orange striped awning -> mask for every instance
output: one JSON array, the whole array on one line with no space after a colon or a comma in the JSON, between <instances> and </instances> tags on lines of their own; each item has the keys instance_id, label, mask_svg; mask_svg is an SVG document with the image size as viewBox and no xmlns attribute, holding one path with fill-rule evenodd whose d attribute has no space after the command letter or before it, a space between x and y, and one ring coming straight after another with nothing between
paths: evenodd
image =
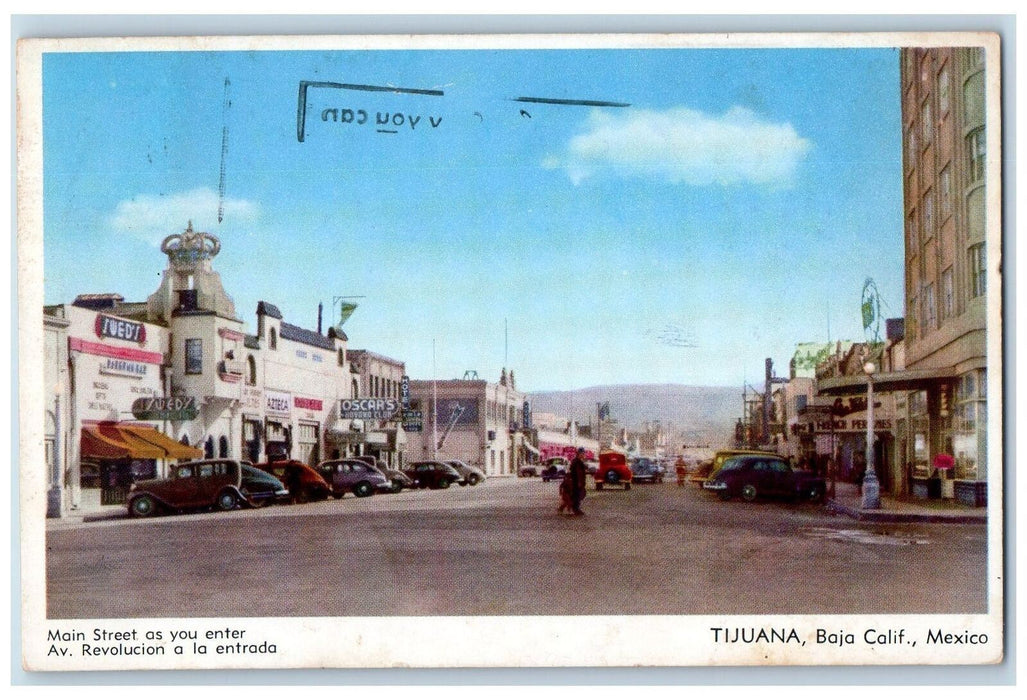
<instances>
[{"instance_id":1,"label":"orange striped awning","mask_svg":"<svg viewBox=\"0 0 1027 700\"><path fill-rule=\"evenodd\" d=\"M154 446L161 450L161 457L166 456L170 458L183 460L188 459L201 459L204 455L203 450L177 442L159 431L149 426L131 425L118 426L122 433L126 433L137 439Z\"/></svg>"},{"instance_id":2,"label":"orange striped awning","mask_svg":"<svg viewBox=\"0 0 1027 700\"><path fill-rule=\"evenodd\" d=\"M197 459L203 456L202 450L178 443L150 426L139 425L99 424L94 426L84 427L81 433L81 453L83 457L90 457L98 459Z\"/></svg>"}]
</instances>

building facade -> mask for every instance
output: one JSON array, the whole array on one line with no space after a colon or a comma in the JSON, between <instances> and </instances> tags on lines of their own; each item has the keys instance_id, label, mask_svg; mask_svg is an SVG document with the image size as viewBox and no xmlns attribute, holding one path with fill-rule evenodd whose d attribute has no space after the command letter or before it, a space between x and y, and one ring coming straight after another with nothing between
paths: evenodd
<instances>
[{"instance_id":1,"label":"building facade","mask_svg":"<svg viewBox=\"0 0 1027 700\"><path fill-rule=\"evenodd\" d=\"M418 434L408 433L408 456L411 461L431 459L458 459L480 468L489 476L512 475L529 459L524 418L525 394L516 390L512 379L504 368L499 383L479 379L427 380L411 380L409 384L411 409L422 412L424 429Z\"/></svg>"},{"instance_id":2,"label":"building facade","mask_svg":"<svg viewBox=\"0 0 1027 700\"><path fill-rule=\"evenodd\" d=\"M900 52L904 157L906 319L905 324L905 368L929 372L932 376L905 396L908 414L905 457L920 477L931 473L936 455L945 454L955 457L955 469L942 473L946 480L963 481L961 500L978 501L968 493L984 493L974 482L986 482L986 409L987 363L986 359L987 263L986 169L987 158L985 49L981 48L907 48Z\"/></svg>"},{"instance_id":3,"label":"building facade","mask_svg":"<svg viewBox=\"0 0 1027 700\"><path fill-rule=\"evenodd\" d=\"M385 406L382 417L365 420L362 451L364 455L373 456L389 468L398 469L404 464L407 445L407 438L403 423L402 409L404 380L406 376L404 363L372 351L355 349L347 352L356 383L362 390L361 395L373 400L385 400L391 403ZM396 408L389 413L389 405ZM407 425L413 429L417 427Z\"/></svg>"},{"instance_id":4,"label":"building facade","mask_svg":"<svg viewBox=\"0 0 1027 700\"><path fill-rule=\"evenodd\" d=\"M57 518L69 509L90 509L124 502L133 480L166 476L170 464L183 459L222 457L260 461L290 458L313 464L330 457L374 454L393 464L403 431L384 418L371 424L348 413L367 394L397 396L403 364L362 350L361 361L375 358L370 370L353 368L347 353L348 340L340 328L310 330L287 322L277 305L261 300L256 309L257 334L249 335L211 262L222 248L218 238L189 227L182 233L166 237L160 249L169 257L159 288L144 302L127 302L118 294L83 294L71 304L44 308L45 380L53 395L47 407L45 439L50 478L50 514Z\"/></svg>"}]
</instances>

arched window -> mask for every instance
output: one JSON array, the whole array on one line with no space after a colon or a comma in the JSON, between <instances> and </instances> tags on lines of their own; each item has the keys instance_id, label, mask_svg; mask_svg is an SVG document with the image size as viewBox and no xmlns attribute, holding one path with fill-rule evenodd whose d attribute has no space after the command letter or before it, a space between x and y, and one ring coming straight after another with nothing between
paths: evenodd
<instances>
[{"instance_id":1,"label":"arched window","mask_svg":"<svg viewBox=\"0 0 1027 700\"><path fill-rule=\"evenodd\" d=\"M269 349L273 350L277 350L277 334L276 329L272 327L269 331Z\"/></svg>"},{"instance_id":2,"label":"arched window","mask_svg":"<svg viewBox=\"0 0 1027 700\"><path fill-rule=\"evenodd\" d=\"M252 385L256 385L256 362L254 357L251 353L247 358L247 384Z\"/></svg>"},{"instance_id":3,"label":"arched window","mask_svg":"<svg viewBox=\"0 0 1027 700\"><path fill-rule=\"evenodd\" d=\"M204 455L206 459L210 459L214 457L214 441L212 436L208 436L205 442L204 447Z\"/></svg>"},{"instance_id":4,"label":"arched window","mask_svg":"<svg viewBox=\"0 0 1027 700\"><path fill-rule=\"evenodd\" d=\"M351 398L357 398L359 394L359 387L357 379L352 379L352 387Z\"/></svg>"},{"instance_id":5,"label":"arched window","mask_svg":"<svg viewBox=\"0 0 1027 700\"><path fill-rule=\"evenodd\" d=\"M221 458L228 458L228 448L229 450L228 440L226 436L221 436L219 439L219 445L218 456Z\"/></svg>"}]
</instances>

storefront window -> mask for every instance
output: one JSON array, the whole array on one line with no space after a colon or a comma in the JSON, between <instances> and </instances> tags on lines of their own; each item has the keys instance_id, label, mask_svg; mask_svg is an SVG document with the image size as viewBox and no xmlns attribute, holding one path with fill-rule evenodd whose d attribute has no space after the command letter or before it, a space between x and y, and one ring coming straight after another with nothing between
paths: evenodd
<instances>
[{"instance_id":1,"label":"storefront window","mask_svg":"<svg viewBox=\"0 0 1027 700\"><path fill-rule=\"evenodd\" d=\"M983 461L985 450L986 428L986 416L985 370L975 370L962 376L957 386L956 405L956 419L953 432L953 450L956 463L955 477L961 479L983 479Z\"/></svg>"}]
</instances>

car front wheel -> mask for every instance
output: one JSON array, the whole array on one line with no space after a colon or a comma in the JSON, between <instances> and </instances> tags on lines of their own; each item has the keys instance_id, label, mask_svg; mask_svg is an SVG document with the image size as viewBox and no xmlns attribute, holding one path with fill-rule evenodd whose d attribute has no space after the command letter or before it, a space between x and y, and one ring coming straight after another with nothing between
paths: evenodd
<instances>
[{"instance_id":1,"label":"car front wheel","mask_svg":"<svg viewBox=\"0 0 1027 700\"><path fill-rule=\"evenodd\" d=\"M226 511L234 509L238 504L239 499L237 495L234 491L226 489L219 494L217 500L217 507L221 510Z\"/></svg>"},{"instance_id":2,"label":"car front wheel","mask_svg":"<svg viewBox=\"0 0 1027 700\"><path fill-rule=\"evenodd\" d=\"M743 499L747 502L752 502L756 500L758 494L757 490L755 486L751 484L745 484L741 490L741 495Z\"/></svg>"},{"instance_id":3,"label":"car front wheel","mask_svg":"<svg viewBox=\"0 0 1027 700\"><path fill-rule=\"evenodd\" d=\"M479 476L476 474L471 474L467 480L469 484L473 486L478 484L480 480Z\"/></svg>"},{"instance_id":4,"label":"car front wheel","mask_svg":"<svg viewBox=\"0 0 1027 700\"><path fill-rule=\"evenodd\" d=\"M154 515L157 509L157 505L155 501L151 496L143 495L132 500L129 507L132 515L136 517L148 517Z\"/></svg>"},{"instance_id":5,"label":"car front wheel","mask_svg":"<svg viewBox=\"0 0 1027 700\"><path fill-rule=\"evenodd\" d=\"M822 502L825 497L824 488L818 484L813 484L808 487L806 491L807 499L812 502Z\"/></svg>"},{"instance_id":6,"label":"car front wheel","mask_svg":"<svg viewBox=\"0 0 1027 700\"><path fill-rule=\"evenodd\" d=\"M450 485L450 481L446 478L440 478L437 483L437 487L440 489L448 489Z\"/></svg>"},{"instance_id":7,"label":"car front wheel","mask_svg":"<svg viewBox=\"0 0 1027 700\"><path fill-rule=\"evenodd\" d=\"M361 498L371 496L373 492L372 486L367 482L360 482L353 487L354 495Z\"/></svg>"}]
</instances>

